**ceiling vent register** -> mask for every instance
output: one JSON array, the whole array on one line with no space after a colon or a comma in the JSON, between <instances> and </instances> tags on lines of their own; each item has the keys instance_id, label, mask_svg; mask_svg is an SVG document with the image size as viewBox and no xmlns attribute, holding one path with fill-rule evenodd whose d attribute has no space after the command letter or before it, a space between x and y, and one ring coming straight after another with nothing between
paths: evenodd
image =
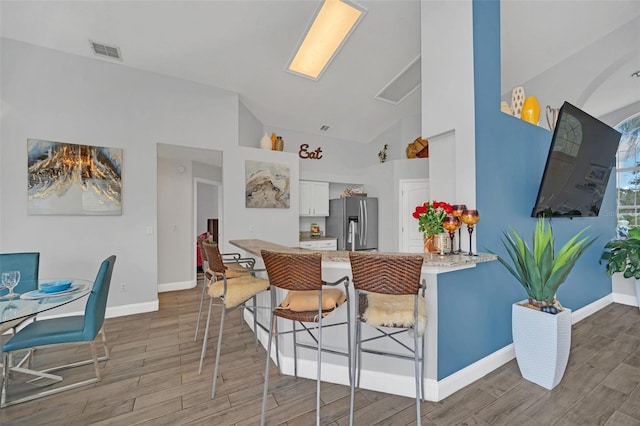
<instances>
[{"instance_id":1,"label":"ceiling vent register","mask_svg":"<svg viewBox=\"0 0 640 426\"><path fill-rule=\"evenodd\" d=\"M122 57L119 48L114 46L110 46L100 43L90 41L91 47L94 53L99 56L117 60L122 61Z\"/></svg>"}]
</instances>

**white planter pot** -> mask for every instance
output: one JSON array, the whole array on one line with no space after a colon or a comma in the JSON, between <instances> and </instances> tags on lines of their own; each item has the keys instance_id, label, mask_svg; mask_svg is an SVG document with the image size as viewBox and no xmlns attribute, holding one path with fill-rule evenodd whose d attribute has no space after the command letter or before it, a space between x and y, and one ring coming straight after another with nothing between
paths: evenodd
<instances>
[{"instance_id":1,"label":"white planter pot","mask_svg":"<svg viewBox=\"0 0 640 426\"><path fill-rule=\"evenodd\" d=\"M567 365L571 343L571 310L566 308L561 312L555 315L550 314L521 306L513 303L512 310L512 327L513 341L518 365L523 378L550 390L560 383Z\"/></svg>"},{"instance_id":2,"label":"white planter pot","mask_svg":"<svg viewBox=\"0 0 640 426\"><path fill-rule=\"evenodd\" d=\"M639 309L640 307L640 280L635 280L635 285L637 299Z\"/></svg>"}]
</instances>

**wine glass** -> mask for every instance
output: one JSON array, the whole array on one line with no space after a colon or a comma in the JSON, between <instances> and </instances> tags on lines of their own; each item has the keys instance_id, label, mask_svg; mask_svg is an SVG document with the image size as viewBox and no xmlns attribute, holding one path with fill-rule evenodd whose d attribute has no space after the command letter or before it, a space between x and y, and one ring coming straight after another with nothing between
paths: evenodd
<instances>
[{"instance_id":1,"label":"wine glass","mask_svg":"<svg viewBox=\"0 0 640 426\"><path fill-rule=\"evenodd\" d=\"M453 209L452 214L455 217L460 218L460 215L461 217L463 211L467 209L466 205L464 204L457 204L452 206ZM455 253L461 253L461 229L459 226L458 231L458 249Z\"/></svg>"},{"instance_id":2,"label":"wine glass","mask_svg":"<svg viewBox=\"0 0 640 426\"><path fill-rule=\"evenodd\" d=\"M461 223L459 218L452 215L447 215L443 222L443 228L448 231L451 242L450 250L449 254L454 254L453 242L456 230L460 228Z\"/></svg>"},{"instance_id":3,"label":"wine glass","mask_svg":"<svg viewBox=\"0 0 640 426\"><path fill-rule=\"evenodd\" d=\"M472 252L471 248L472 240L472 234L474 229L474 225L480 220L480 216L478 210L470 210L468 209L463 211L460 218L465 225L466 223L469 234L469 251L468 256L476 256Z\"/></svg>"},{"instance_id":4,"label":"wine glass","mask_svg":"<svg viewBox=\"0 0 640 426\"><path fill-rule=\"evenodd\" d=\"M9 293L2 298L11 299L19 296L19 294L13 292L14 287L19 283L20 279L20 271L9 271L1 273L1 280L4 286L9 289Z\"/></svg>"}]
</instances>

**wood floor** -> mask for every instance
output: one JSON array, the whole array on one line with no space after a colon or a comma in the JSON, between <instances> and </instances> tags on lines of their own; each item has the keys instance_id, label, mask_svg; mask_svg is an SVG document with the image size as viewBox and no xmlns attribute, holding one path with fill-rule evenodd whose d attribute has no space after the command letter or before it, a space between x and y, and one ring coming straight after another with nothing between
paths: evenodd
<instances>
[{"instance_id":1,"label":"wood floor","mask_svg":"<svg viewBox=\"0 0 640 426\"><path fill-rule=\"evenodd\" d=\"M216 333L211 337L203 375L197 375L200 346L201 342L193 343L193 336L200 289L161 293L159 312L109 319L105 323L112 358L104 364L102 383L0 410L1 425L128 425L141 424L164 425L254 425L259 423L265 351L254 347L253 335L246 326L242 327L239 313L235 312L227 319L222 350L221 373L215 400L210 399L213 357ZM574 326L571 356L563 381L551 392L522 379L514 360L439 403L428 402L422 403L422 425L640 425L640 309L623 305L612 304ZM278 376L276 368L272 368L268 401L268 425L312 425L315 417L315 381ZM359 389L356 395L356 425L415 425L415 407L413 399ZM335 426L348 424L349 397L347 387L322 383L322 424ZM51 348L37 352L36 364L77 360L90 354L83 348ZM64 373L71 381L87 377L93 372L90 366L75 368Z\"/></svg>"}]
</instances>

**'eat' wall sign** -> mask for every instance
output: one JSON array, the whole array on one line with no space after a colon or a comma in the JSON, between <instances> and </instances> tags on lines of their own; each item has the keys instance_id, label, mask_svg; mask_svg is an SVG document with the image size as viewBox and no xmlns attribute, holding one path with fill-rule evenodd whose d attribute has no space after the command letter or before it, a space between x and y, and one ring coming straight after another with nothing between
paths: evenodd
<instances>
[{"instance_id":1,"label":"'eat' wall sign","mask_svg":"<svg viewBox=\"0 0 640 426\"><path fill-rule=\"evenodd\" d=\"M309 146L308 144L301 144L300 147L299 153L299 157L303 159L321 159L322 157L322 151L321 147L317 147L315 151L310 151L308 150Z\"/></svg>"}]
</instances>

